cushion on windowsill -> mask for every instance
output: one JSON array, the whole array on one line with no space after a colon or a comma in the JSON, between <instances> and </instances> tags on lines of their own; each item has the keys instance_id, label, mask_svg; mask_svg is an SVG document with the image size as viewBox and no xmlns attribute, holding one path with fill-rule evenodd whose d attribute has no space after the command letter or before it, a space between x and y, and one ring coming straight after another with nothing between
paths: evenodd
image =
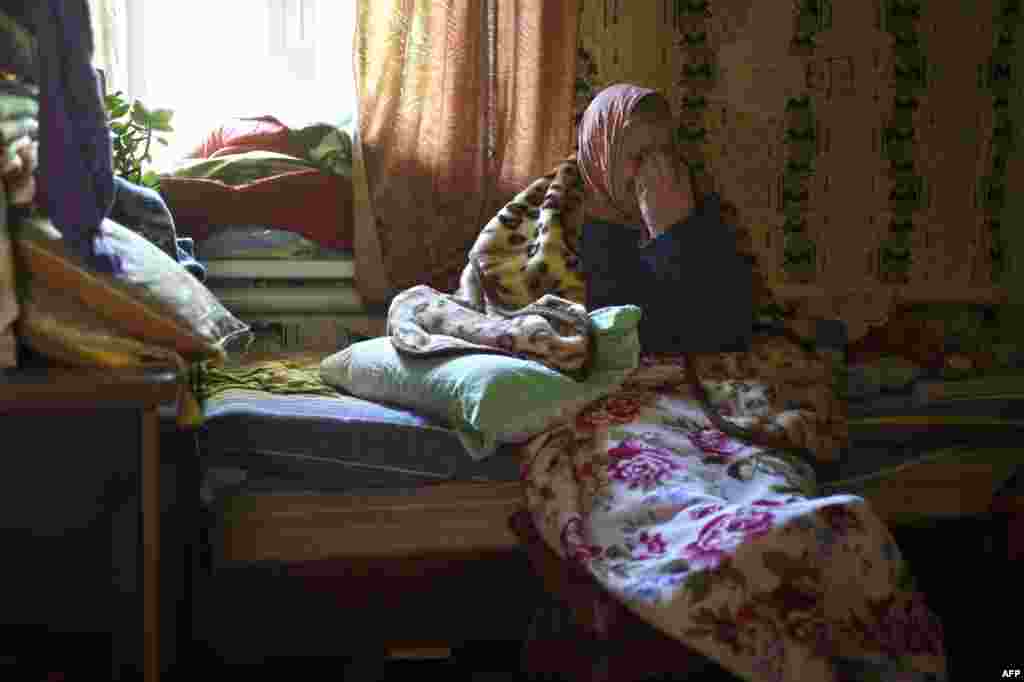
<instances>
[{"instance_id":1,"label":"cushion on windowsill","mask_svg":"<svg viewBox=\"0 0 1024 682\"><path fill-rule=\"evenodd\" d=\"M254 180L243 184L231 185L214 179L167 176L161 177L161 190L182 232L199 241L208 238L213 228L225 225L264 225L268 227L298 233L324 247L334 249L351 249L353 244L352 203L352 188L350 179L311 168L304 168Z\"/></svg>"}]
</instances>

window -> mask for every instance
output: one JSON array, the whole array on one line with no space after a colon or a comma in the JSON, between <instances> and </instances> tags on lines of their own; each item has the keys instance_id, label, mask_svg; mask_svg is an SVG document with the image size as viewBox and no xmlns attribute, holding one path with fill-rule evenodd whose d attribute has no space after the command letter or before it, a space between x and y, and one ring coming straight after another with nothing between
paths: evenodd
<instances>
[{"instance_id":1,"label":"window","mask_svg":"<svg viewBox=\"0 0 1024 682\"><path fill-rule=\"evenodd\" d=\"M174 133L169 135L170 147L153 150L156 169L165 169L196 146L213 127L235 116L274 115L293 128L313 122L327 122L343 126L350 123L355 105L352 51L355 17L355 0L92 0L97 42L97 66L112 74L111 87L141 100L150 108L172 108Z\"/></svg>"}]
</instances>

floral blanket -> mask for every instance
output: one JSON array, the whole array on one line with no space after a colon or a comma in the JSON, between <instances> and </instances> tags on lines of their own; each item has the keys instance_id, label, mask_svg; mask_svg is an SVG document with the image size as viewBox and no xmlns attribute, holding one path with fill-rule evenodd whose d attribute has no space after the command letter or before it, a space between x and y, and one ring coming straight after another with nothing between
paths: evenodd
<instances>
[{"instance_id":1,"label":"floral blanket","mask_svg":"<svg viewBox=\"0 0 1024 682\"><path fill-rule=\"evenodd\" d=\"M620 391L587 407L571 426L541 434L523 446L523 474L528 508L539 535L563 558L577 563L629 610L663 632L716 661L743 679L763 681L945 680L946 665L941 625L925 604L887 528L861 498L845 495L815 498L814 475L803 461L732 439L712 426L688 384L683 356L642 356L640 367ZM738 424L777 419L786 412L772 383L719 376L711 379L702 371L702 382L722 413ZM814 442L813 422L797 420L807 442ZM728 363L730 358L698 356L697 363Z\"/></svg>"}]
</instances>

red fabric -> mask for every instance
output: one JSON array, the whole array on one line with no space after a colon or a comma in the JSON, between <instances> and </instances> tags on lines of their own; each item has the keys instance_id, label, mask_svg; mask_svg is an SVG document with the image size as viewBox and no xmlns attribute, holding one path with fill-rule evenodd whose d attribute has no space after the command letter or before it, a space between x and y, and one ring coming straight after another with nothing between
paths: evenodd
<instances>
[{"instance_id":1,"label":"red fabric","mask_svg":"<svg viewBox=\"0 0 1024 682\"><path fill-rule=\"evenodd\" d=\"M160 190L171 211L180 233L200 241L208 236L211 228L228 225L255 224L297 233L327 248L338 249L353 249L352 183L346 178L324 173L314 168L285 173L238 186L232 186L210 179L162 177Z\"/></svg>"},{"instance_id":2,"label":"red fabric","mask_svg":"<svg viewBox=\"0 0 1024 682\"><path fill-rule=\"evenodd\" d=\"M273 116L259 116L261 117L237 118L217 128L197 147L188 154L186 158L208 158L254 151L271 151L301 158L305 156L305 150L291 138L290 129Z\"/></svg>"}]
</instances>

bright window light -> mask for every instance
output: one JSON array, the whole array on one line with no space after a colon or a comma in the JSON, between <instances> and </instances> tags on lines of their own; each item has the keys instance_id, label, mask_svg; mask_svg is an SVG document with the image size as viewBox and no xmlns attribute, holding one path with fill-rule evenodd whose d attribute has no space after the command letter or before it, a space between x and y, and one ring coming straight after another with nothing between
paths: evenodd
<instances>
[{"instance_id":1,"label":"bright window light","mask_svg":"<svg viewBox=\"0 0 1024 682\"><path fill-rule=\"evenodd\" d=\"M356 0L131 0L127 5L128 46L126 55L128 95L140 98L150 108L172 108L174 133L169 135L170 146L154 148L154 167L164 171L198 145L212 129L236 116L274 115L292 128L319 121L344 126L350 123L355 104L352 51Z\"/></svg>"}]
</instances>

